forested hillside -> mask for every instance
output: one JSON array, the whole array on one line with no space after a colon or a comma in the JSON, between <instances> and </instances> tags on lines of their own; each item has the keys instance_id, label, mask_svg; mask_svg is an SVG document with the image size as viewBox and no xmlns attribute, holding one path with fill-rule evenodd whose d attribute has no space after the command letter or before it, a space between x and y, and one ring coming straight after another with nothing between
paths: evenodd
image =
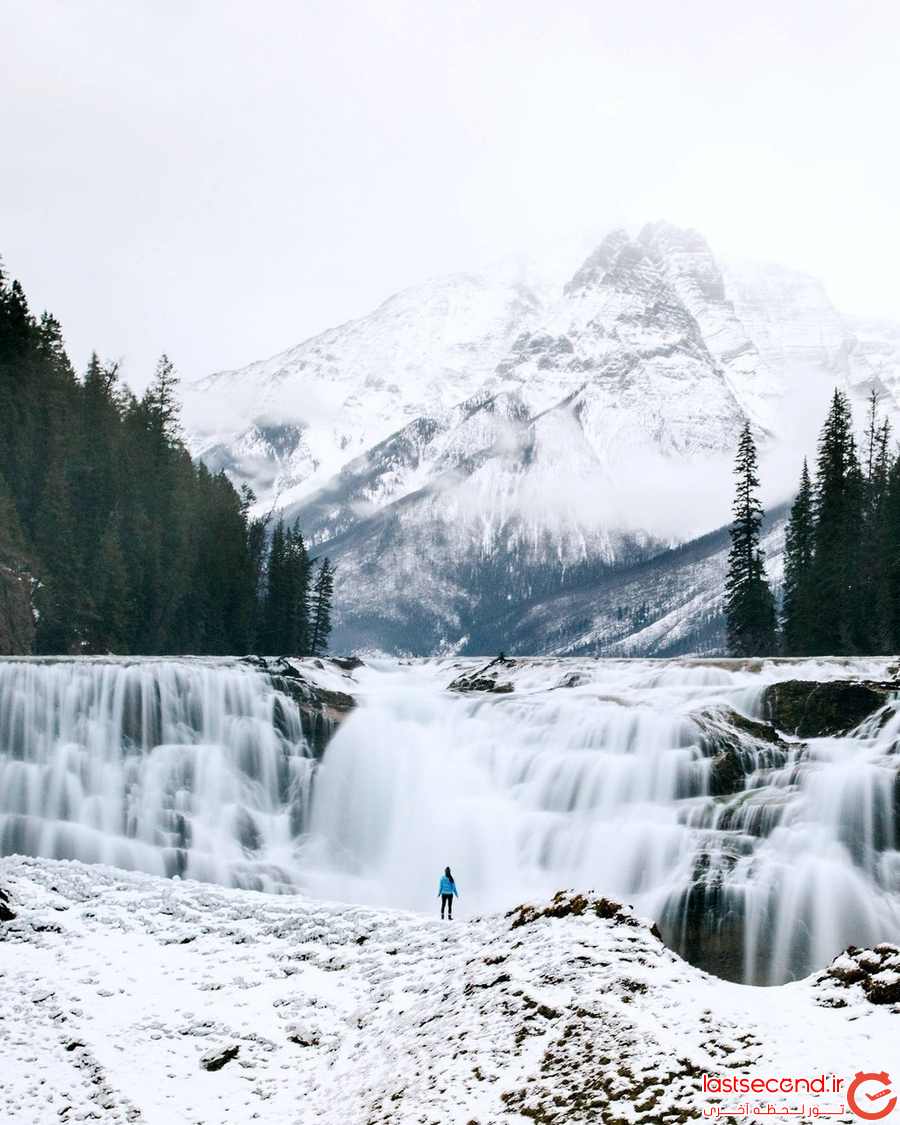
<instances>
[{"instance_id":1,"label":"forested hillside","mask_svg":"<svg viewBox=\"0 0 900 1125\"><path fill-rule=\"evenodd\" d=\"M265 520L250 517L251 491L238 493L223 473L214 474L191 458L180 437L175 367L162 356L149 389L139 399L119 380L117 367L93 356L83 377L78 377L66 355L60 324L51 314L33 315L21 286L0 272L0 653L246 653L257 645L297 655L325 649L333 575L326 559L317 576L298 528L277 528L278 556L270 576Z\"/></svg>"}]
</instances>

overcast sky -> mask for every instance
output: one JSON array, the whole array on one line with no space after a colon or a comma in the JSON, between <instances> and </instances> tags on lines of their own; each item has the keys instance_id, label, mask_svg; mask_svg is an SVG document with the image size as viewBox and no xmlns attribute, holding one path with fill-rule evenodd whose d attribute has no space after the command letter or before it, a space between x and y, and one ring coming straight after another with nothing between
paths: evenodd
<instances>
[{"instance_id":1,"label":"overcast sky","mask_svg":"<svg viewBox=\"0 0 900 1125\"><path fill-rule=\"evenodd\" d=\"M73 359L82 367L91 348L124 361L127 379L140 388L164 348L188 379L264 357L338 321L366 312L394 290L435 274L477 267L517 251L539 255L611 225L661 218L697 226L720 253L773 259L818 274L839 307L900 318L900 5L894 0L733 0L502 0L256 1L190 0L0 0L0 128L0 252L37 307L49 307L62 321Z\"/></svg>"}]
</instances>

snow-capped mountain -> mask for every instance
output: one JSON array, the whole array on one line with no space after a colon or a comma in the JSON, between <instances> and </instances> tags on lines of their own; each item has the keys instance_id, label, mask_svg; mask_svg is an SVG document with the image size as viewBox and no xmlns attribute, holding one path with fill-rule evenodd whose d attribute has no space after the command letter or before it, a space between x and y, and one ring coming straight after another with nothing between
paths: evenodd
<instances>
[{"instance_id":1,"label":"snow-capped mountain","mask_svg":"<svg viewBox=\"0 0 900 1125\"><path fill-rule=\"evenodd\" d=\"M505 604L511 612L570 589L602 588L613 571L654 557L727 521L731 488L730 461L738 433L748 419L760 440L770 498L788 496L835 385L860 403L874 387L888 412L896 416L900 374L900 332L885 325L856 325L838 315L818 281L780 267L720 263L700 234L656 222L634 236L621 229L610 232L560 288L522 280L507 271L499 280L465 274L404 291L373 312L258 365L210 377L194 387L188 407L197 455L255 487L265 510L275 504L341 566L342 579L337 631L342 642L420 651L477 646L486 608ZM222 397L241 415L241 423L201 435L195 420L214 414Z\"/></svg>"},{"instance_id":2,"label":"snow-capped mountain","mask_svg":"<svg viewBox=\"0 0 900 1125\"><path fill-rule=\"evenodd\" d=\"M184 406L192 451L215 469L225 468L236 481L251 483L263 504L292 499L299 485L308 488L339 470L341 466L416 417L447 409L472 394L507 352L512 341L541 306L541 298L512 270L502 276L454 275L410 288L389 298L370 315L342 324L275 356L242 369L215 373L188 387Z\"/></svg>"}]
</instances>

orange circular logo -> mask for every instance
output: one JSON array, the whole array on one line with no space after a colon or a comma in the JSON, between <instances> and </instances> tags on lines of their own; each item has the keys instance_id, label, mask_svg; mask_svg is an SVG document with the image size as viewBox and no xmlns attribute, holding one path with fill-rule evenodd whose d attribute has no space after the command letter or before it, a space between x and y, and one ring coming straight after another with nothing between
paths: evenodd
<instances>
[{"instance_id":1,"label":"orange circular logo","mask_svg":"<svg viewBox=\"0 0 900 1125\"><path fill-rule=\"evenodd\" d=\"M850 1109L858 1116L866 1120L881 1120L893 1111L897 1104L897 1096L891 1096L890 1078L887 1072L857 1072L847 1091L847 1099ZM859 1090L865 1084L881 1087L870 1092ZM886 1098L890 1099L874 1109L870 1108Z\"/></svg>"}]
</instances>

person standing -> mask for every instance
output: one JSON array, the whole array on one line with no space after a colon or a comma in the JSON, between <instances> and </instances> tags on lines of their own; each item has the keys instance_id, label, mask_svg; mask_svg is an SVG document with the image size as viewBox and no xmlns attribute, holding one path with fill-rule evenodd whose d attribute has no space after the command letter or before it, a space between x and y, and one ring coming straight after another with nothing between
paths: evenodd
<instances>
[{"instance_id":1,"label":"person standing","mask_svg":"<svg viewBox=\"0 0 900 1125\"><path fill-rule=\"evenodd\" d=\"M439 892L439 896L441 899L441 918L444 918L445 909L447 910L448 920L452 920L452 912L453 896L458 897L458 891L449 866L444 869L445 871L440 881Z\"/></svg>"}]
</instances>

